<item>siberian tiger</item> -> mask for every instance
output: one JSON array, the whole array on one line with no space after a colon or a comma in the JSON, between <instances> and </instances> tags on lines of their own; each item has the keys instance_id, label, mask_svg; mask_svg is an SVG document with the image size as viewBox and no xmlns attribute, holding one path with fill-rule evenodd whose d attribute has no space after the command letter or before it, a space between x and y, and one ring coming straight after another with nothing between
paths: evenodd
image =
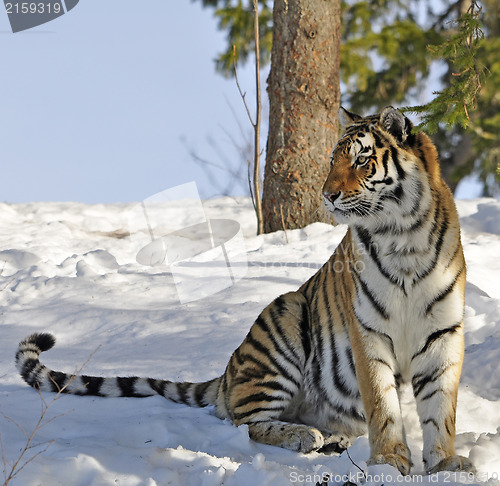
<instances>
[{"instance_id":1,"label":"siberian tiger","mask_svg":"<svg viewBox=\"0 0 500 486\"><path fill-rule=\"evenodd\" d=\"M331 170L323 188L324 203L337 221L349 225L346 235L326 264L297 290L280 296L263 310L242 343L232 355L223 375L204 383L178 383L159 379L128 377L106 378L70 375L50 370L39 362L39 354L55 345L51 334L33 334L20 343L15 361L23 379L34 388L83 395L141 397L159 394L171 400L199 407L214 405L216 415L248 426L249 436L256 441L305 453L318 450L343 451L354 438L368 431L371 450L370 464L390 464L406 475L412 465L404 431L399 399L399 386L406 381L412 385L423 433L423 459L427 473L443 470L473 471L470 460L455 454L454 446L457 393L464 351L464 292L466 272L457 214L451 192L442 179L436 149L425 133L412 134L412 123L398 111L389 106L379 114L362 118L341 108L340 119L346 130L331 154Z\"/></svg>"}]
</instances>

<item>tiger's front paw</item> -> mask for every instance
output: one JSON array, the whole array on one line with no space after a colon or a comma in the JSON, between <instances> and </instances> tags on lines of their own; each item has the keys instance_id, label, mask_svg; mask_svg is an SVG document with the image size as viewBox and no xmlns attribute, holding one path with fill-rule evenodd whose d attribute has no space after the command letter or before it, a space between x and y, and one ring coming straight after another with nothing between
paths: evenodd
<instances>
[{"instance_id":1,"label":"tiger's front paw","mask_svg":"<svg viewBox=\"0 0 500 486\"><path fill-rule=\"evenodd\" d=\"M373 465L388 464L398 469L401 474L405 476L409 474L412 464L410 458L409 450L405 447L398 447L396 451L392 453L377 454L371 457L367 465Z\"/></svg>"},{"instance_id":2,"label":"tiger's front paw","mask_svg":"<svg viewBox=\"0 0 500 486\"><path fill-rule=\"evenodd\" d=\"M442 460L435 466L428 470L428 474L434 474L440 471L465 472L469 472L473 473L477 471L476 470L473 464L469 459L462 456L456 455L445 458Z\"/></svg>"}]
</instances>

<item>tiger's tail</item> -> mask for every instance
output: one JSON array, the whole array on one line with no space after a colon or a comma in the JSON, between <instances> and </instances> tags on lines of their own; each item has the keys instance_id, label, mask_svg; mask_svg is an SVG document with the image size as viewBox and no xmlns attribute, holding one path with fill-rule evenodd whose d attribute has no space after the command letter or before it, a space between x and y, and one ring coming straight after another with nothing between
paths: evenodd
<instances>
[{"instance_id":1,"label":"tiger's tail","mask_svg":"<svg viewBox=\"0 0 500 486\"><path fill-rule=\"evenodd\" d=\"M53 347L56 341L54 336L48 333L34 333L26 338L19 344L15 359L17 368L24 380L32 387L40 390L78 395L86 395L106 397L146 397L158 394L172 401L195 407L203 407L215 404L222 376L206 382L195 383L185 382L175 382L151 378L125 377L104 378L100 377L83 375L73 375L49 369L39 361L39 355Z\"/></svg>"}]
</instances>

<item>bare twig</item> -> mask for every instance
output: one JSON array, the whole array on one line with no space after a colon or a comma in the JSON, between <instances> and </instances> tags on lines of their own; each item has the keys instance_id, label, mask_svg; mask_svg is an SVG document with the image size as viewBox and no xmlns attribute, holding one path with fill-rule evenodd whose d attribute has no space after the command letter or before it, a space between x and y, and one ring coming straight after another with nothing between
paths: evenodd
<instances>
[{"instance_id":1,"label":"bare twig","mask_svg":"<svg viewBox=\"0 0 500 486\"><path fill-rule=\"evenodd\" d=\"M236 84L240 95L242 99L249 119L252 126L255 128L256 122L254 122L251 114L250 110L246 101L246 92L243 92L239 83L238 74L237 76L236 59L236 47L237 46L233 45L233 62L235 78Z\"/></svg>"},{"instance_id":2,"label":"bare twig","mask_svg":"<svg viewBox=\"0 0 500 486\"><path fill-rule=\"evenodd\" d=\"M55 440L44 441L36 444L33 443L36 436L41 429L55 420L70 412L61 413L47 420L47 414L49 410L57 400L59 400L66 389L76 378L98 350L100 345L87 359L63 387L59 388L55 396L51 401L47 403L44 398L40 389L37 389L40 397L41 411L38 419L32 432L29 433L13 419L2 412L0 414L7 420L14 424L23 434L26 438L25 444L14 463L11 466L5 455L4 445L0 434L1 457L2 457L4 481L2 486L7 486L11 480L15 478L21 471L38 457L45 452ZM29 457L25 458L28 453L41 447L42 448Z\"/></svg>"},{"instance_id":3,"label":"bare twig","mask_svg":"<svg viewBox=\"0 0 500 486\"><path fill-rule=\"evenodd\" d=\"M249 119L254 131L253 175L253 191L251 191L254 206L257 218L257 234L262 234L264 230L260 177L260 158L261 154L260 145L260 133L262 105L261 100L260 65L260 49L259 26L258 0L253 0L254 18L255 63L256 95L256 116L254 121L246 100L246 94L242 91L237 74L236 59L236 46L233 46L233 61L236 85L244 104Z\"/></svg>"},{"instance_id":4,"label":"bare twig","mask_svg":"<svg viewBox=\"0 0 500 486\"><path fill-rule=\"evenodd\" d=\"M350 450L346 449L346 452L349 459L352 464L358 469L360 470L363 475L366 482L367 477L365 471L354 462L349 453L349 451Z\"/></svg>"},{"instance_id":5,"label":"bare twig","mask_svg":"<svg viewBox=\"0 0 500 486\"><path fill-rule=\"evenodd\" d=\"M261 114L262 105L261 102L260 65L260 48L259 27L258 0L253 0L254 12L254 24L255 46L255 64L256 86L256 121L254 127L254 188L256 204L256 209L258 224L258 234L262 234L264 232L260 182L260 157L261 153L260 148L260 136Z\"/></svg>"},{"instance_id":6,"label":"bare twig","mask_svg":"<svg viewBox=\"0 0 500 486\"><path fill-rule=\"evenodd\" d=\"M238 146L235 140L229 136L229 139L233 146L237 149L241 156L241 162L237 168L233 163L234 157L229 158L225 156L223 151L215 141L208 139L210 145L217 155L217 160L221 160L221 163L214 162L206 157L199 156L192 148L188 147L187 141L183 140L188 152L191 157L193 162L199 165L205 172L212 187L216 189L220 195L226 196L235 190L236 186L246 187L246 185L243 168L248 162L244 147ZM219 170L228 174L229 178L221 178L217 171ZM226 131L225 135L229 135Z\"/></svg>"}]
</instances>

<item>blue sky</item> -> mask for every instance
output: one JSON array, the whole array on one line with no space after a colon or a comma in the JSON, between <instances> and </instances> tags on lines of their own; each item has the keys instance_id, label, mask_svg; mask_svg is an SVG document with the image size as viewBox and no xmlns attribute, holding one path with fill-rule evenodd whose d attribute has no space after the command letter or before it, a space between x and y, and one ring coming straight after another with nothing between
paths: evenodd
<instances>
[{"instance_id":1,"label":"blue sky","mask_svg":"<svg viewBox=\"0 0 500 486\"><path fill-rule=\"evenodd\" d=\"M0 4L0 57L2 61L0 125L0 161L2 169L1 201L10 202L49 201L76 201L98 203L138 201L170 187L195 180L203 198L217 195L200 166L193 162L188 150L194 150L199 156L221 163L208 139L215 139L220 150L230 160L237 158L231 139L242 138L236 120L250 131L250 127L234 81L225 79L215 72L214 57L224 48L225 42L211 11L202 9L200 2L153 0L140 2L128 0L81 0L74 9L55 20L30 30L12 34L5 9ZM253 74L249 67L240 71L241 85L252 94ZM225 178L226 174L219 170L214 177Z\"/></svg>"},{"instance_id":2,"label":"blue sky","mask_svg":"<svg viewBox=\"0 0 500 486\"><path fill-rule=\"evenodd\" d=\"M243 143L242 131L247 134L252 131L234 80L224 78L215 72L214 57L225 48L224 34L219 31L211 10L202 9L200 2L155 0L81 0L74 9L53 21L30 30L13 34L4 8L0 4L0 58L2 62L0 124L0 162L2 169L1 201L13 203L39 201L76 201L88 203L102 203L140 201L156 193L183 183L195 181L203 198L218 196L231 178L225 170L211 169L211 179L199 164L194 162L190 151L216 165L232 164L238 169L240 157L234 145ZM253 67L239 68L240 83L250 103L255 90ZM239 169L243 180L240 186L232 184L232 194L246 194L246 170ZM472 194L467 188L461 197ZM265 88L266 74L261 75Z\"/></svg>"}]
</instances>

